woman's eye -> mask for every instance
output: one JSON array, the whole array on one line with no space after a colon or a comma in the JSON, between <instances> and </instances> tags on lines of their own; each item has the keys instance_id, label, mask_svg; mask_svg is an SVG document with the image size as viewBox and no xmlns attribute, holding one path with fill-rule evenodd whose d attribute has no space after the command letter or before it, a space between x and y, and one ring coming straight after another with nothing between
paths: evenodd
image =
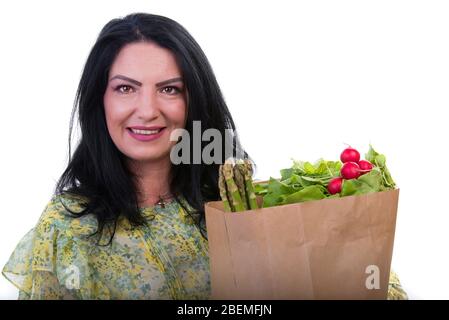
<instances>
[{"instance_id":1,"label":"woman's eye","mask_svg":"<svg viewBox=\"0 0 449 320\"><path fill-rule=\"evenodd\" d=\"M126 94L130 92L133 88L131 86L127 85L120 85L114 89L116 90L114 91L118 91L118 92Z\"/></svg>"},{"instance_id":2,"label":"woman's eye","mask_svg":"<svg viewBox=\"0 0 449 320\"><path fill-rule=\"evenodd\" d=\"M174 95L181 92L181 91L178 87L170 86L168 87L164 87L162 90L163 92L168 94L170 95Z\"/></svg>"}]
</instances>

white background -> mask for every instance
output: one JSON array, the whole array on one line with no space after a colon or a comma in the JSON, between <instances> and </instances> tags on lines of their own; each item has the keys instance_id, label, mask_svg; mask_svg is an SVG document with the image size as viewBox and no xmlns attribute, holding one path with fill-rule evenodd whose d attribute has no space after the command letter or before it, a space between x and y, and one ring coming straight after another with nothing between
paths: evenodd
<instances>
[{"instance_id":1,"label":"white background","mask_svg":"<svg viewBox=\"0 0 449 320\"><path fill-rule=\"evenodd\" d=\"M165 15L181 23L200 44L211 62L226 100L237 124L244 146L258 164L257 179L278 176L279 169L290 166L290 158L314 161L319 158L337 159L346 142L365 154L369 143L386 156L390 170L401 190L393 261L393 265L411 299L449 299L449 261L447 252L449 221L447 192L449 177L447 139L449 135L447 112L449 104L449 4L445 1L226 1L40 1L8 1L1 4L0 97L1 184L0 267L4 265L19 240L36 222L51 196L55 183L65 168L68 154L68 125L76 89L87 55L103 25L111 19L139 11ZM16 289L1 276L0 283L0 299L16 299Z\"/></svg>"}]
</instances>

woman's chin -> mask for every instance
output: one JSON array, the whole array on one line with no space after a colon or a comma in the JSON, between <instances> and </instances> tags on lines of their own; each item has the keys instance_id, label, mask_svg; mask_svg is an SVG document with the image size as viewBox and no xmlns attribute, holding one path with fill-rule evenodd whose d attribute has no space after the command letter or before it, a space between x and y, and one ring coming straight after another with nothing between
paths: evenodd
<instances>
[{"instance_id":1,"label":"woman's chin","mask_svg":"<svg viewBox=\"0 0 449 320\"><path fill-rule=\"evenodd\" d=\"M133 155L129 158L134 161L136 162L145 163L154 163L164 161L170 161L170 154L169 152L165 152L159 151L161 152L154 152L149 155L148 153L144 154Z\"/></svg>"}]
</instances>

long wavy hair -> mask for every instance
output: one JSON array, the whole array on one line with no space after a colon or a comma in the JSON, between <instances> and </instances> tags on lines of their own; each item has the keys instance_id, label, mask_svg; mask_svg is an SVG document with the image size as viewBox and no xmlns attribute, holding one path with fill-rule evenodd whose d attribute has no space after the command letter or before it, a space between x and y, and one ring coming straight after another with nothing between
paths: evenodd
<instances>
[{"instance_id":1,"label":"long wavy hair","mask_svg":"<svg viewBox=\"0 0 449 320\"><path fill-rule=\"evenodd\" d=\"M97 234L102 238L104 227L111 231L108 243L112 241L119 217L123 216L134 226L145 225L145 220L139 208L138 200L137 177L127 166L125 157L114 144L109 134L106 124L103 97L107 86L109 70L121 48L130 43L149 41L169 50L173 53L180 69L188 94L187 119L185 128L192 138L193 121L201 121L201 132L211 128L219 130L223 138L230 134L232 154L238 153L249 159L248 155L241 146L234 123L209 62L199 45L184 27L175 21L163 16L144 13L134 13L121 18L113 19L103 27L87 58L77 90L70 121L69 142L69 158L67 167L57 182L54 193L58 196L65 193L83 197L90 200L82 205L83 211L75 212L63 205L69 212L77 217L93 213L98 223ZM204 226L204 202L220 199L218 184L218 172L219 164L193 164L192 158L190 164L172 164L170 189L176 200L193 219L200 229L203 236L207 239ZM81 136L72 158L71 153L71 141L74 115L78 115L81 132ZM230 155L224 143L221 158L222 162ZM183 204L182 197L187 201L188 205ZM206 146L202 140L201 150Z\"/></svg>"}]
</instances>

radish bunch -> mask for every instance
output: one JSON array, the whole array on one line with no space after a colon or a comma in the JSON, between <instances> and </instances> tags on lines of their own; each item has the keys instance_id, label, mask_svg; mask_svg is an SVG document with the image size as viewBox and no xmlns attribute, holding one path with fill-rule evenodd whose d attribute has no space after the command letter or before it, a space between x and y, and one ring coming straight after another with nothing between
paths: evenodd
<instances>
[{"instance_id":1,"label":"radish bunch","mask_svg":"<svg viewBox=\"0 0 449 320\"><path fill-rule=\"evenodd\" d=\"M355 149L351 147L347 147L340 155L340 159L343 164L340 171L340 177L337 177L331 180L328 185L327 188L330 194L340 193L342 189L343 180L347 180L356 179L362 175L372 170L373 164L366 160L360 160L360 153Z\"/></svg>"}]
</instances>

